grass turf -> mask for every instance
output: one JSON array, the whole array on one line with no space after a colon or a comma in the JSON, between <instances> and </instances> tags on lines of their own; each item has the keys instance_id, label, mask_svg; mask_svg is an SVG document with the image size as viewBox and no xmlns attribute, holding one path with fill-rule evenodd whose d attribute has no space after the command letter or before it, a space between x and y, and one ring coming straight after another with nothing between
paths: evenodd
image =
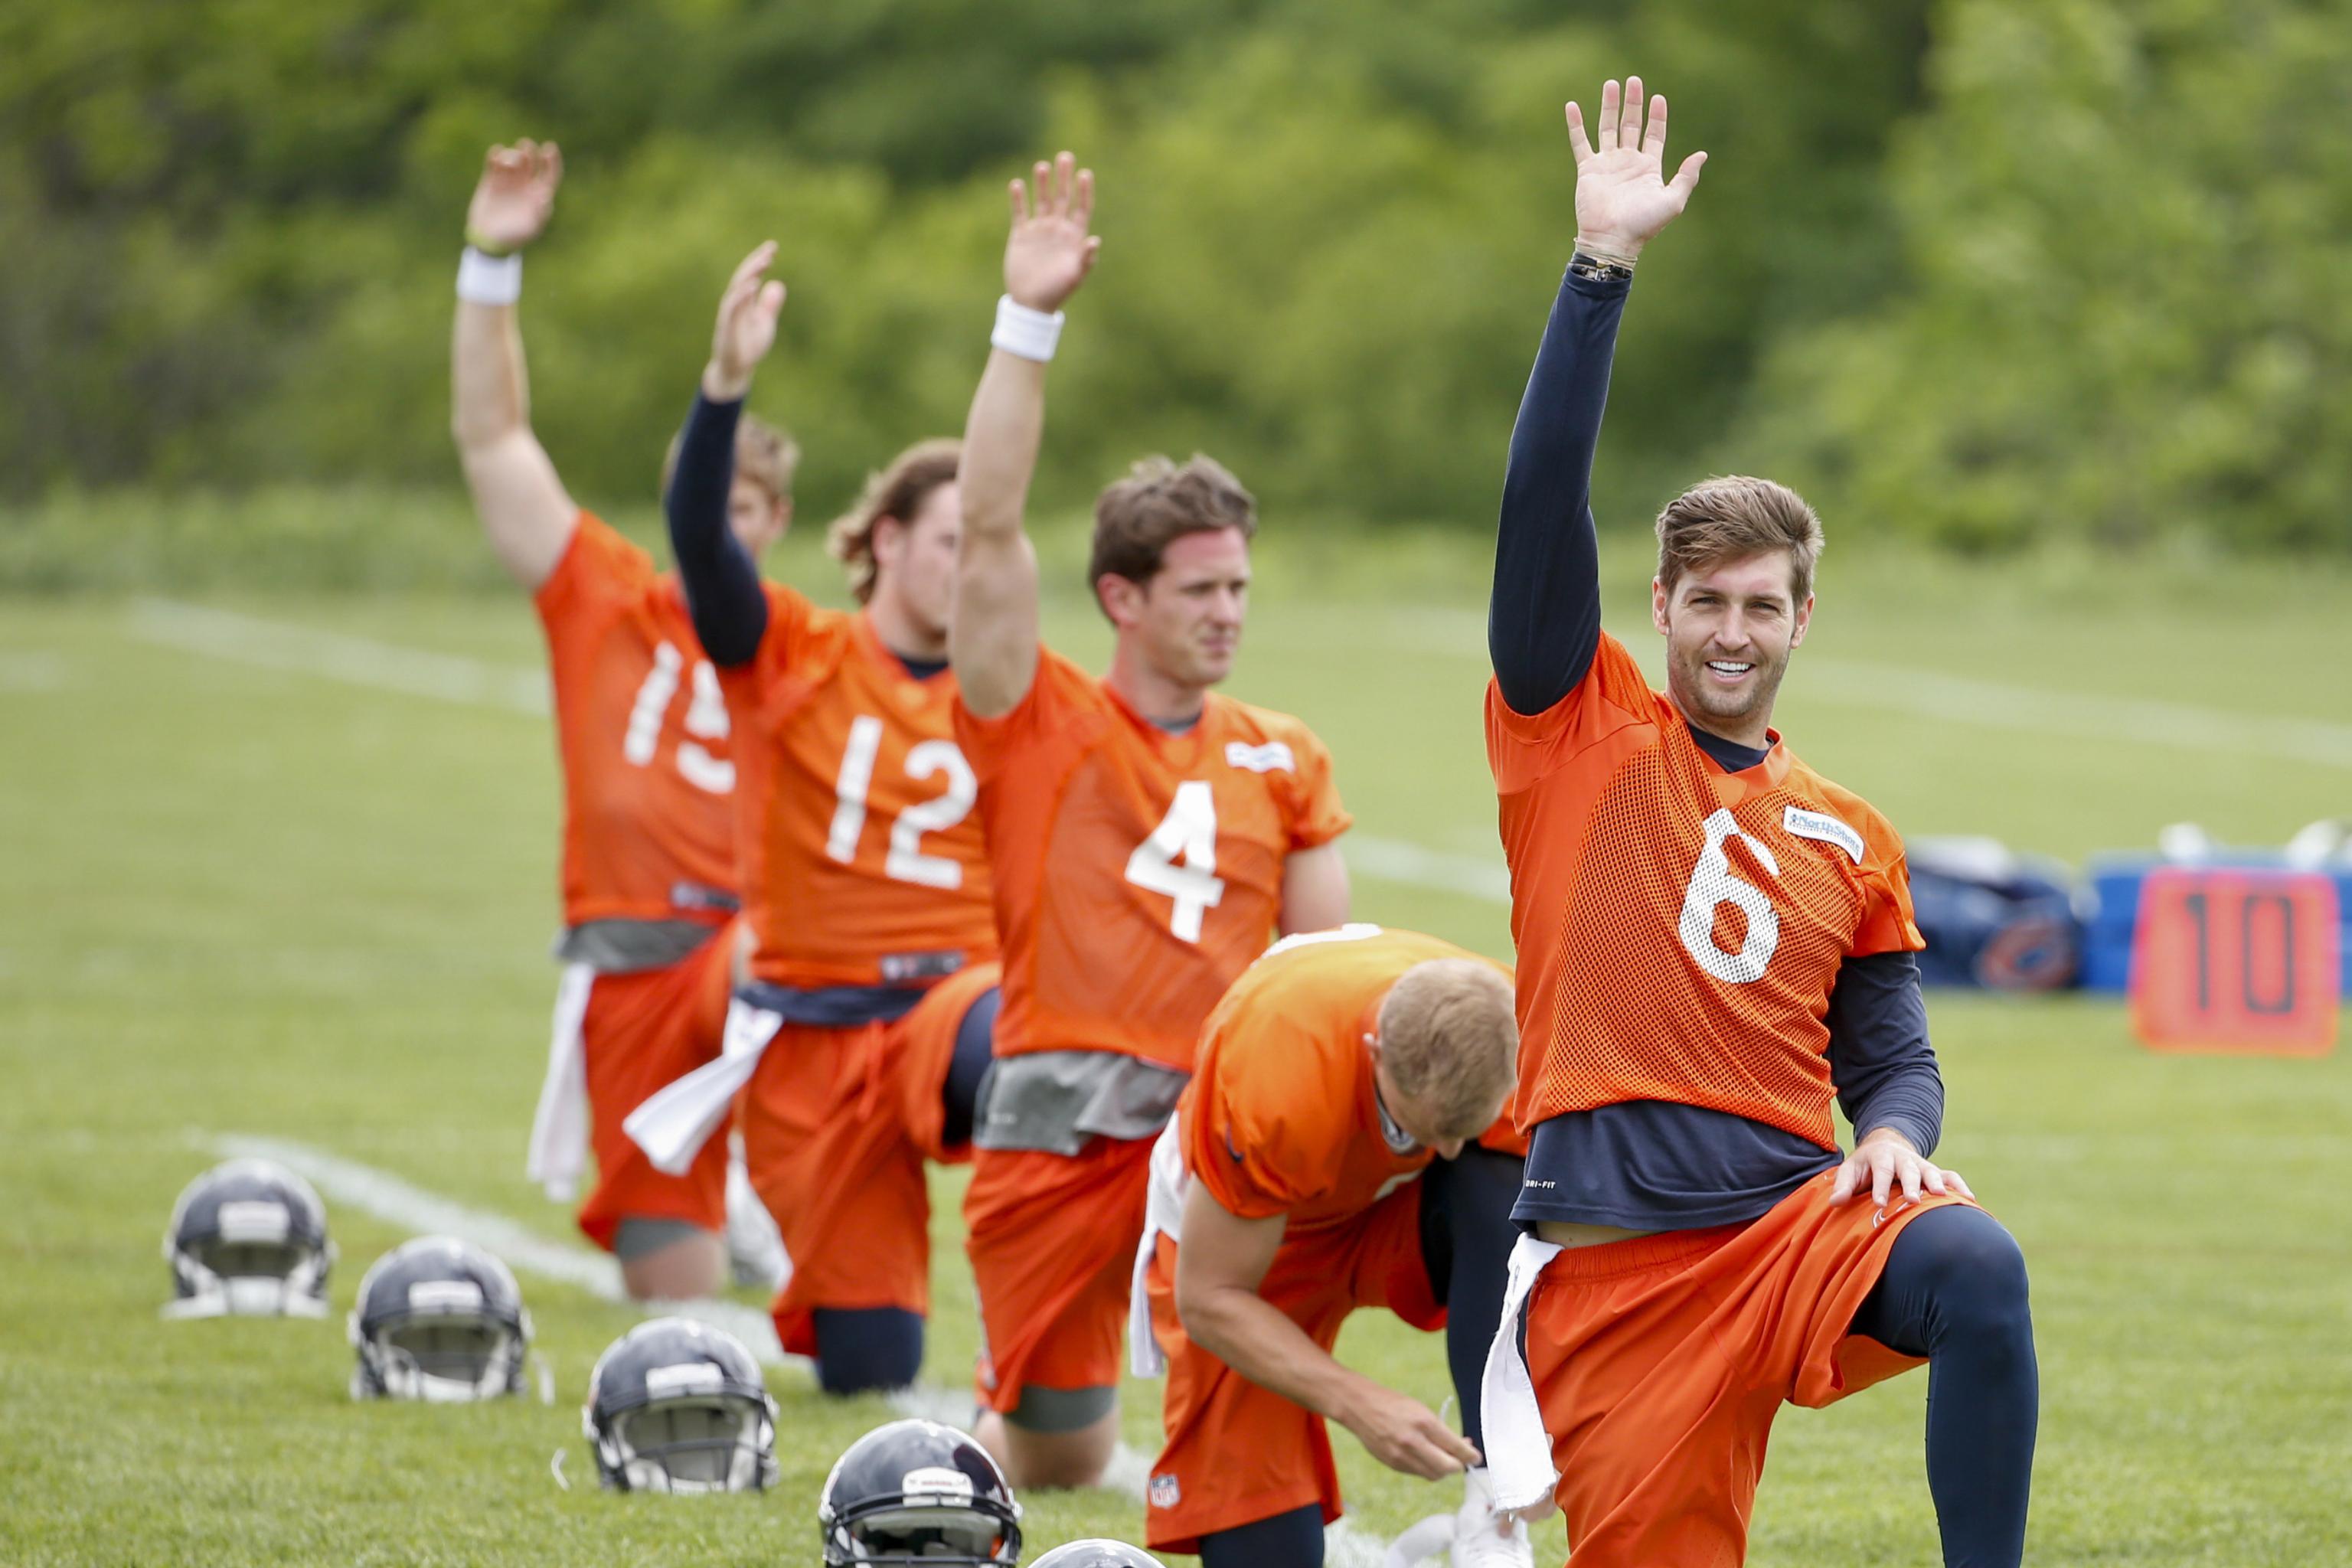
<instances>
[{"instance_id":1,"label":"grass turf","mask_svg":"<svg viewBox=\"0 0 2352 1568\"><path fill-rule=\"evenodd\" d=\"M589 1363L634 1315L578 1290L525 1278L560 1402L478 1408L352 1406L340 1318L366 1264L403 1233L348 1205L333 1205L335 1321L160 1324L159 1231L208 1133L258 1131L303 1140L566 1237L569 1219L520 1178L550 996L557 787L545 721L194 656L135 639L120 601L9 602L0 607L0 1563L813 1563L814 1494L833 1457L887 1407L820 1401L797 1373L777 1373L783 1484L765 1499L692 1501L599 1495L577 1422ZM2032 1268L2044 1394L2032 1562L2294 1565L2352 1560L2352 1229L2338 1196L2351 1175L2352 1064L2148 1056L2109 1003L1937 997L1931 1005L1951 1103L1945 1152L2019 1235ZM2071 599L2004 591L1990 573L1854 573L1845 599L1833 561L1811 658L1835 680L1792 674L1781 725L1807 758L1915 832L1981 831L2074 858L2194 816L2228 839L2272 842L2346 799L2346 770L2152 735L2139 741L1938 715L1906 669L2112 699L2341 720L2331 672L2341 613L2293 588L2197 605L2116 584ZM1475 601L1412 602L1402 582L1352 601L1297 602L1307 585L1270 574L1237 690L1307 715L1330 742L1362 833L1492 858L1477 706L1484 673ZM1756 1512L1754 1563L1929 1563L1937 1557L1918 1443L1925 1378L1909 1376L1825 1412L1785 1415ZM272 617L526 668L538 658L529 612L499 599L307 598L247 603ZM940 1175L930 1380L960 1384L975 1347L950 1173ZM1364 876L1357 912L1507 952L1498 907ZM1436 1342L1362 1316L1341 1355L1435 1405L1447 1392ZM1391 1534L1451 1494L1382 1472L1340 1434L1346 1489L1369 1531ZM1029 1499L1032 1552L1076 1534L1139 1535L1140 1505L1108 1492ZM1053 634L1085 658L1103 638L1080 607L1057 604ZM1131 1387L1128 1440L1153 1447L1156 1399ZM570 1448L568 1493L547 1476L557 1448ZM1612 621L1647 657L1637 621Z\"/></svg>"}]
</instances>

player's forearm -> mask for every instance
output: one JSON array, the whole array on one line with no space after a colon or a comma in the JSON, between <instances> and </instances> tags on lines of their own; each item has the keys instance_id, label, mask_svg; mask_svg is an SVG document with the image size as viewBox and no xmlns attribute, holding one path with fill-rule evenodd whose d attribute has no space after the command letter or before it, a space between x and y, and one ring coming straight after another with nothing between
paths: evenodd
<instances>
[{"instance_id":1,"label":"player's forearm","mask_svg":"<svg viewBox=\"0 0 2352 1568\"><path fill-rule=\"evenodd\" d=\"M482 449L529 428L530 410L525 357L513 306L459 301L457 308L452 353L452 433L461 451Z\"/></svg>"},{"instance_id":2,"label":"player's forearm","mask_svg":"<svg viewBox=\"0 0 2352 1568\"><path fill-rule=\"evenodd\" d=\"M994 348L970 412L958 476L963 517L949 647L962 700L981 717L996 717L1017 705L1034 680L1040 635L1034 552L1022 526L1026 496L1042 438L1045 364Z\"/></svg>"},{"instance_id":3,"label":"player's forearm","mask_svg":"<svg viewBox=\"0 0 2352 1568\"><path fill-rule=\"evenodd\" d=\"M1289 1318L1253 1289L1217 1286L1179 1301L1186 1334L1244 1377L1320 1415L1347 1423L1351 1397L1370 1381L1343 1366Z\"/></svg>"},{"instance_id":4,"label":"player's forearm","mask_svg":"<svg viewBox=\"0 0 2352 1568\"><path fill-rule=\"evenodd\" d=\"M1041 447L1046 364L993 348L968 416L959 480L964 537L998 541L1021 532L1027 493Z\"/></svg>"},{"instance_id":5,"label":"player's forearm","mask_svg":"<svg viewBox=\"0 0 2352 1568\"><path fill-rule=\"evenodd\" d=\"M1504 698L1516 711L1533 714L1553 706L1582 679L1597 647L1601 621L1596 535L1590 502L1591 474L1605 405L1616 333L1629 283L1582 278L1571 271L1564 277L1513 430L1499 522L1489 626L1490 655Z\"/></svg>"},{"instance_id":6,"label":"player's forearm","mask_svg":"<svg viewBox=\"0 0 2352 1568\"><path fill-rule=\"evenodd\" d=\"M1940 1071L1929 1037L1916 961L1907 952L1889 952L1846 960L1832 988L1827 1016L1830 1036L1826 1053L1842 1106L1860 1140L1883 1128L1899 1131L1922 1156L1932 1154L1939 1140L1945 1098Z\"/></svg>"},{"instance_id":7,"label":"player's forearm","mask_svg":"<svg viewBox=\"0 0 2352 1568\"><path fill-rule=\"evenodd\" d=\"M698 395L682 433L677 466L663 504L671 542L698 640L714 663L728 667L747 662L754 656L766 629L767 604L753 561L729 526L728 510L733 481L735 443L741 403L714 401Z\"/></svg>"}]
</instances>

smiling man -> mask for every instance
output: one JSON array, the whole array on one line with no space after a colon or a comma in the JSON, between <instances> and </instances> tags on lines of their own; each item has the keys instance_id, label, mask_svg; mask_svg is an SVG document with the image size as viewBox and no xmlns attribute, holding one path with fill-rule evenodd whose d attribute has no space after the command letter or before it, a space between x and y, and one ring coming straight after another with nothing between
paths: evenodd
<instances>
[{"instance_id":1,"label":"smiling man","mask_svg":"<svg viewBox=\"0 0 2352 1568\"><path fill-rule=\"evenodd\" d=\"M975 772L1003 953L1003 1004L975 1138L967 1240L986 1340L978 1382L989 1412L975 1429L1019 1488L1096 1483L1117 1443L1118 1352L1152 1144L1187 1080L1202 1021L1274 934L1330 928L1346 918L1348 878L1335 841L1348 826L1324 746L1302 722L1215 693L1232 668L1244 620L1255 512L1250 494L1214 460L1146 458L1097 499L1087 584L1116 635L1109 673L1099 678L1041 646L1037 560L1022 519L1042 437L1045 376L1067 300L1093 266L1092 178L1068 154L1035 167L1034 205L1016 180L994 345L970 412L961 474L964 515L950 648L961 694L955 731Z\"/></svg>"},{"instance_id":2,"label":"smiling man","mask_svg":"<svg viewBox=\"0 0 2352 1568\"><path fill-rule=\"evenodd\" d=\"M1590 481L1617 326L1642 248L1685 208L1705 155L1662 177L1666 107L1631 79L1603 90L1596 148L1571 103L1578 238L1511 438L1491 608L1487 739L1513 890L1520 1049L1515 1117L1529 1138L1507 1311L1484 1377L1486 1448L1503 1507L1565 1510L1577 1568L1738 1563L1771 1424L1782 1402L1821 1406L1927 1359L1931 1369L1926 1461L1948 1564L2016 1565L2021 1554L2039 1396L2024 1268L2015 1242L1930 1155L1941 1129L1943 1085L1927 1037L1902 842L1876 810L1799 762L1769 724L1779 687L1811 623L1822 525L1801 497L1765 479L1717 478L1691 489L1661 511L1651 619L1666 642L1666 692L1654 692L1622 645L1601 632ZM1838 1150L1833 1099L1858 1134L1851 1155Z\"/></svg>"}]
</instances>

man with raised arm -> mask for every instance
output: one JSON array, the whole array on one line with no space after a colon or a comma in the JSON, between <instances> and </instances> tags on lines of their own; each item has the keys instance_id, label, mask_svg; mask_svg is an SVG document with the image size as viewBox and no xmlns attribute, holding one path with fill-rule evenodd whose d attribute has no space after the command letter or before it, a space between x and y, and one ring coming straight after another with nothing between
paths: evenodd
<instances>
[{"instance_id":1,"label":"man with raised arm","mask_svg":"<svg viewBox=\"0 0 2352 1568\"><path fill-rule=\"evenodd\" d=\"M1800 496L1764 479L1710 479L1662 510L1650 618L1665 643L1665 692L1654 692L1624 647L1601 631L1590 480L1618 321L1643 248L1681 212L1698 181L1704 153L1663 178L1667 105L1631 79L1604 88L1595 141L1570 103L1577 239L1511 437L1491 607L1487 740L1512 886L1521 1048L1515 1119L1530 1136L1506 1317L1485 1373L1485 1435L1503 1507L1564 1512L1577 1568L1738 1563L1773 1416L1783 1401L1819 1407L1926 1360L1930 1366L1926 1463L1948 1563L2010 1568L2021 1555L2039 1397L2025 1273L2017 1246L1956 1175L1931 1163L1944 1102L1912 953L1919 949L1901 842L1877 811L1799 762L1769 724L1776 692L1811 620L1822 525ZM1832 1100L1858 1133L1852 1154L1839 1152Z\"/></svg>"},{"instance_id":2,"label":"man with raised arm","mask_svg":"<svg viewBox=\"0 0 2352 1568\"><path fill-rule=\"evenodd\" d=\"M764 582L729 519L744 396L774 341L784 286L763 278L776 253L769 243L740 265L720 301L712 353L681 436L666 510L694 623L715 664L736 738L739 865L751 939L750 973L730 1010L725 1057L644 1106L629 1127L666 1163L676 1165L719 1125L738 1089L751 1179L777 1222L794 1268L772 1309L784 1347L814 1357L821 1387L838 1395L909 1384L921 1366L929 1299L928 1162L964 1159L997 1004L996 939L973 776L952 734L956 679L946 661L960 521L954 441L924 441L898 456L829 536L861 609L821 609L795 589Z\"/></svg>"},{"instance_id":3,"label":"man with raised arm","mask_svg":"<svg viewBox=\"0 0 2352 1568\"><path fill-rule=\"evenodd\" d=\"M961 473L964 522L950 649L962 692L956 730L976 773L1006 964L994 1067L985 1091L965 1218L984 1331L980 1435L1019 1487L1094 1484L1116 1445L1119 1352L1151 1146L1186 1082L1201 1024L1232 980L1265 949L1272 933L1325 929L1344 920L1349 889L1335 840L1347 826L1324 747L1301 722L1214 693L1231 668L1244 617L1255 502L1213 459L1146 458L1097 498L1087 584L1117 635L1109 674L1097 678L1040 645L1037 563L1022 517L1041 438L1045 376L1067 300L1093 266L1092 177L1067 153L1034 168L1034 200L1017 179L993 347L969 416Z\"/></svg>"},{"instance_id":4,"label":"man with raised arm","mask_svg":"<svg viewBox=\"0 0 2352 1568\"><path fill-rule=\"evenodd\" d=\"M1341 1502L1326 1421L1339 1420L1389 1468L1430 1480L1467 1469L1465 1501L1454 1519L1453 1568L1531 1568L1526 1526L1497 1515L1479 1450L1478 1384L1486 1351L1497 1329L1525 1142L1504 1119L1517 1040L1508 969L1432 936L1353 924L1280 942L1236 981L1206 1023L1194 1075L1153 1154L1150 1210L1129 1334L1140 1374L1167 1370L1162 1448L1147 1485L1149 1544L1202 1557L1204 1568L1318 1568ZM1377 1306L1423 1330L1442 1330L1465 1429L1458 1436L1423 1404L1347 1367L1331 1353L1348 1316Z\"/></svg>"},{"instance_id":5,"label":"man with raised arm","mask_svg":"<svg viewBox=\"0 0 2352 1568\"><path fill-rule=\"evenodd\" d=\"M723 1281L726 1155L723 1142L675 1174L656 1171L622 1131L623 1119L653 1090L717 1054L729 984L736 883L728 718L676 584L639 548L573 502L530 426L522 348L515 316L525 248L547 225L562 174L558 148L529 142L491 149L469 206L453 343L453 432L478 513L499 560L533 599L548 641L566 806L562 873L565 931L548 1078L532 1133L531 1176L561 1197L576 1183L583 1131L592 1139L599 1181L578 1213L582 1231L619 1258L626 1288L638 1299L687 1299L713 1293ZM747 551L761 550L787 527L795 450L780 431L747 426L733 521Z\"/></svg>"}]
</instances>

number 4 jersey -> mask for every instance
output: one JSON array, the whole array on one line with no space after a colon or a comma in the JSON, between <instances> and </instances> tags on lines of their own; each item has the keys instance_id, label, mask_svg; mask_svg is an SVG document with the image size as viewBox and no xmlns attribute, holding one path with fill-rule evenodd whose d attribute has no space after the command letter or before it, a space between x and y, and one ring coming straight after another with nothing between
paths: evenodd
<instances>
[{"instance_id":1,"label":"number 4 jersey","mask_svg":"<svg viewBox=\"0 0 2352 1568\"><path fill-rule=\"evenodd\" d=\"M977 780L952 734L956 681L945 667L912 667L879 642L868 615L818 607L793 589L767 584L768 625L754 659L719 675L738 733L740 859L746 912L755 937L751 969L758 981L795 990L923 986L996 952L989 871L974 807Z\"/></svg>"},{"instance_id":2,"label":"number 4 jersey","mask_svg":"<svg viewBox=\"0 0 2352 1568\"><path fill-rule=\"evenodd\" d=\"M1266 948L1279 915L1286 856L1330 842L1350 825L1333 784L1328 752L1301 721L1211 692L1197 723L1176 734L1134 712L1104 681L1043 648L1031 689L1011 712L984 721L958 707L957 730L979 775L1005 956L1003 1006L996 1035L999 1058L1047 1050L1114 1051L1189 1072L1201 1025L1234 977Z\"/></svg>"},{"instance_id":3,"label":"number 4 jersey","mask_svg":"<svg viewBox=\"0 0 2352 1568\"><path fill-rule=\"evenodd\" d=\"M565 921L572 928L601 920L722 921L732 904L735 873L728 718L711 667L704 660L678 584L656 571L648 554L590 513L581 513L565 552L533 599L547 637L566 800L562 879Z\"/></svg>"},{"instance_id":4,"label":"number 4 jersey","mask_svg":"<svg viewBox=\"0 0 2352 1568\"><path fill-rule=\"evenodd\" d=\"M1557 1116L1633 1100L1657 1100L1728 1112L1835 1148L1825 1011L1843 959L1919 948L1900 840L1884 818L1859 797L1822 779L1777 742L1757 766L1730 773L1703 752L1679 710L1650 688L1625 647L1604 634L1586 678L1557 705L1535 716L1514 713L1491 682L1486 700L1487 748L1500 798L1500 827L1512 882L1521 1048L1516 1118L1522 1131Z\"/></svg>"}]
</instances>

